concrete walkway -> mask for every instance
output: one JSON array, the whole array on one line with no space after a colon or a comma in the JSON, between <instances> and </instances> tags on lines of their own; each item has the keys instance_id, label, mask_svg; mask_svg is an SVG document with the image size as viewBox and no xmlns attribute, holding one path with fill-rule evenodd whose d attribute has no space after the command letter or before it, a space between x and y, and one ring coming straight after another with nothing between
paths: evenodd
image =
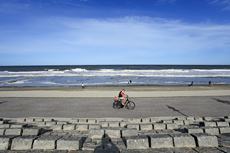
<instances>
[{"instance_id":1,"label":"concrete walkway","mask_svg":"<svg viewBox=\"0 0 230 153\"><path fill-rule=\"evenodd\" d=\"M0 97L79 97L83 98L106 97L113 97L118 95L118 91L83 91L63 91L41 90L33 91L35 90L31 91L1 91L0 93ZM150 97L148 98L155 97L194 97L213 96L230 96L230 90L203 90L199 91L127 91L126 94L127 94L131 97Z\"/></svg>"}]
</instances>

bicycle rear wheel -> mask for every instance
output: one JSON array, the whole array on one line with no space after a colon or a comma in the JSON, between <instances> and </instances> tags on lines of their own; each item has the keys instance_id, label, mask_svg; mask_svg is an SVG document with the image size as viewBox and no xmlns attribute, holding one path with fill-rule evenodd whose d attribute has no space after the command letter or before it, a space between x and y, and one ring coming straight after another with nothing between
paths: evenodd
<instances>
[{"instance_id":1,"label":"bicycle rear wheel","mask_svg":"<svg viewBox=\"0 0 230 153\"><path fill-rule=\"evenodd\" d=\"M135 107L135 103L131 101L130 101L126 104L125 108L126 106L126 109L133 110Z\"/></svg>"},{"instance_id":2,"label":"bicycle rear wheel","mask_svg":"<svg viewBox=\"0 0 230 153\"><path fill-rule=\"evenodd\" d=\"M114 101L113 106L114 109L120 109L121 107L121 105L119 101Z\"/></svg>"}]
</instances>

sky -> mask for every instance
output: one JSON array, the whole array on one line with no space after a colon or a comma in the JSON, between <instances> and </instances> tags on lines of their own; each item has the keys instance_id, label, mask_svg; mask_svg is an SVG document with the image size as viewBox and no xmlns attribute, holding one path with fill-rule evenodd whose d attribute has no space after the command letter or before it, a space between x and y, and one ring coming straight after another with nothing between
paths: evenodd
<instances>
[{"instance_id":1,"label":"sky","mask_svg":"<svg viewBox=\"0 0 230 153\"><path fill-rule=\"evenodd\" d=\"M133 64L174 65L230 65L230 0L0 0L0 66L33 65L110 65L125 64L129 65Z\"/></svg>"}]
</instances>

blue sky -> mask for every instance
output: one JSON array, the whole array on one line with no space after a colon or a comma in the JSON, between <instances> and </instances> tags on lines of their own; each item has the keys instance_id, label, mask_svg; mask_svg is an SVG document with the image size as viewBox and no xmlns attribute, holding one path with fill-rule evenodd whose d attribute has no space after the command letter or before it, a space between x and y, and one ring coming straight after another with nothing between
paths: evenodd
<instances>
[{"instance_id":1,"label":"blue sky","mask_svg":"<svg viewBox=\"0 0 230 153\"><path fill-rule=\"evenodd\" d=\"M211 64L230 65L230 0L0 0L0 65L74 65L109 64Z\"/></svg>"}]
</instances>

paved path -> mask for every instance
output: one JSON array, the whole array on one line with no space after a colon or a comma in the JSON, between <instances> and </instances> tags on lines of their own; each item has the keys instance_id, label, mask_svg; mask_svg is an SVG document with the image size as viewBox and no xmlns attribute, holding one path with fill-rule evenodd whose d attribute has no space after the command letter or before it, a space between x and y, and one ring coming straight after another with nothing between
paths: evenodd
<instances>
[{"instance_id":1,"label":"paved path","mask_svg":"<svg viewBox=\"0 0 230 153\"><path fill-rule=\"evenodd\" d=\"M209 116L213 117L224 116L230 116L230 96L224 97L185 97L163 98L129 98L136 103L136 108L132 111L124 109L116 110L112 108L113 98L0 98L0 117L46 117L87 118L107 118L111 117L116 118L138 118L149 117L172 116Z\"/></svg>"},{"instance_id":2,"label":"paved path","mask_svg":"<svg viewBox=\"0 0 230 153\"><path fill-rule=\"evenodd\" d=\"M66 91L48 90L44 90L38 91L40 90L37 90L33 91L1 91L0 93L0 97L61 97L79 97L83 98L85 97L89 98L100 97L107 98L115 96L118 94L118 91L86 91ZM181 97L188 97L186 96L193 97L214 96L230 96L230 90L201 90L189 91L183 90L185 91L128 91L127 94L131 97Z\"/></svg>"}]
</instances>

